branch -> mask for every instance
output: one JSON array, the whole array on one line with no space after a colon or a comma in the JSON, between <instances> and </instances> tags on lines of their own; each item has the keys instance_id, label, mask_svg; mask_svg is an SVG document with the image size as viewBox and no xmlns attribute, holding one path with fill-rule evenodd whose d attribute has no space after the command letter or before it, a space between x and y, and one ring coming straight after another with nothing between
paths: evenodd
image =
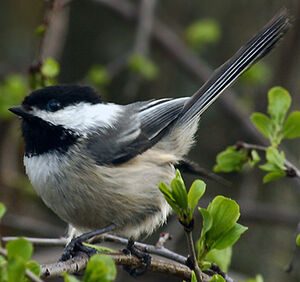
<instances>
[{"instance_id":1,"label":"branch","mask_svg":"<svg viewBox=\"0 0 300 282\"><path fill-rule=\"evenodd\" d=\"M40 59L43 60L44 58L51 57L58 60L61 55L66 39L66 35L68 27L69 15L69 9L65 8L72 0L61 0L55 2L55 6L53 8L51 12L51 16L48 21L48 23L45 34L44 33L42 47L40 51Z\"/></svg>"},{"instance_id":2,"label":"branch","mask_svg":"<svg viewBox=\"0 0 300 282\"><path fill-rule=\"evenodd\" d=\"M43 280L42 280L38 277L31 271L28 269L25 270L25 275L30 281L37 282L43 282ZM1 255L7 259L8 259L8 255L6 250L2 248L0 248L0 255Z\"/></svg>"},{"instance_id":3,"label":"branch","mask_svg":"<svg viewBox=\"0 0 300 282\"><path fill-rule=\"evenodd\" d=\"M300 170L296 167L289 161L285 159L284 160L284 164L286 167L287 168L288 176L292 177L296 177L300 178ZM266 152L268 148L264 146L254 144L250 144L245 142L239 141L238 143L237 141L237 146L240 147L247 149L262 151Z\"/></svg>"},{"instance_id":4,"label":"branch","mask_svg":"<svg viewBox=\"0 0 300 282\"><path fill-rule=\"evenodd\" d=\"M138 18L138 23L133 51L134 54L139 54L143 56L147 57L149 52L150 46L151 36L153 25L154 17L154 13L157 2L157 0L141 0L139 9ZM125 92L126 96L133 98L135 97L140 85L142 78L140 75L135 74L131 74L131 77L125 87Z\"/></svg>"},{"instance_id":5,"label":"branch","mask_svg":"<svg viewBox=\"0 0 300 282\"><path fill-rule=\"evenodd\" d=\"M166 258L169 260L162 260L158 258L152 258L150 269L151 271L156 272L175 275L185 279L190 279L191 272L190 268L186 266L187 258L164 247L157 247L152 245L136 242L134 246L145 252ZM42 277L55 277L60 276L63 272L76 273L84 269L88 261L88 256L81 252L79 255L65 262L59 262L42 266ZM109 253L104 253L111 256L117 265L129 265L138 267L142 267L143 265L140 260L139 260L133 256L127 256L123 254ZM65 246L67 242L66 238L53 239L51 238L41 238L25 237L23 238L36 245L49 246ZM126 246L128 245L128 240L118 236L110 234L105 234L99 238L95 238L94 243L101 241L117 243ZM202 281L204 282L209 281L210 277L204 273L201 273ZM6 243L19 237L3 237L2 241ZM231 282L234 280L226 274L225 277L226 281ZM169 236L162 236L165 239Z\"/></svg>"},{"instance_id":6,"label":"branch","mask_svg":"<svg viewBox=\"0 0 300 282\"><path fill-rule=\"evenodd\" d=\"M67 242L68 242L66 238L42 238L26 237L22 237L31 243L35 245L44 246L66 246ZM2 241L6 243L10 241L18 239L20 237L12 236L8 236L6 237L2 237Z\"/></svg>"},{"instance_id":7,"label":"branch","mask_svg":"<svg viewBox=\"0 0 300 282\"><path fill-rule=\"evenodd\" d=\"M43 29L40 39L35 62L32 63L29 68L29 74L32 75L40 74L43 61L46 56L50 56L55 57L59 56L62 50L65 40L66 27L68 20L68 15L67 11L62 11L59 13L55 13L60 9L64 7L69 4L73 0L50 0L47 1L43 20L41 26Z\"/></svg>"},{"instance_id":8,"label":"branch","mask_svg":"<svg viewBox=\"0 0 300 282\"><path fill-rule=\"evenodd\" d=\"M186 257L171 251L164 247L158 247L151 245L138 242L135 242L135 246L147 253L155 254L175 261L182 264L186 264ZM68 240L64 238L55 239L49 238L41 238L25 237L23 238L36 245L49 246L65 246ZM95 238L92 243L96 243L100 241L103 241L117 243L122 245L127 246L128 240L124 238L115 235L109 234L105 234L99 239ZM2 240L4 242L8 242L12 240L19 238L17 237L3 237Z\"/></svg>"},{"instance_id":9,"label":"branch","mask_svg":"<svg viewBox=\"0 0 300 282\"><path fill-rule=\"evenodd\" d=\"M89 258L86 254L80 253L79 255L65 262L59 262L57 263L44 265L42 266L41 277L58 277L64 272L70 273L70 274L79 272L85 268ZM171 262L164 260L158 258L152 257L151 264L149 270L153 272L162 273L173 275L179 277L183 279L190 279L191 275L191 270L186 266L175 262ZM114 260L117 265L129 265L135 267L143 267L144 265L139 259L133 256L128 256L121 253L104 253L110 256ZM203 278L207 279L202 281L209 281L209 276L204 274Z\"/></svg>"}]
</instances>

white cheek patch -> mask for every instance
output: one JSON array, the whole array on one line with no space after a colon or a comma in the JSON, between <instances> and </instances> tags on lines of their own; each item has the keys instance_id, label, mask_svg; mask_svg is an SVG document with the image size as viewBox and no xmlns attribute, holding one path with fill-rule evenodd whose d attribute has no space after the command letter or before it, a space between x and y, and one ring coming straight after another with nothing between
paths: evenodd
<instances>
[{"instance_id":1,"label":"white cheek patch","mask_svg":"<svg viewBox=\"0 0 300 282\"><path fill-rule=\"evenodd\" d=\"M97 104L93 105L85 103L79 103L79 104L68 106L62 109L55 112L49 112L35 108L34 107L33 114L48 122L52 123L54 125L60 125L66 128L66 129L70 129L83 134L88 133L91 128L100 127L107 128L112 127L114 123L117 119L119 115L122 111L122 106L117 105L109 103L105 104Z\"/></svg>"}]
</instances>

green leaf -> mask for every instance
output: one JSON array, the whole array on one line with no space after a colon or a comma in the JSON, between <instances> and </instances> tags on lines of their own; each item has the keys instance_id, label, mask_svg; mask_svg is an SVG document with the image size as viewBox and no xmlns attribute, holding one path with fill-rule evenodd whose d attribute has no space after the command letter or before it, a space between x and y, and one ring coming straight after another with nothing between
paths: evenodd
<instances>
[{"instance_id":1,"label":"green leaf","mask_svg":"<svg viewBox=\"0 0 300 282\"><path fill-rule=\"evenodd\" d=\"M6 209L3 203L0 202L0 220L2 218L6 211Z\"/></svg>"},{"instance_id":2,"label":"green leaf","mask_svg":"<svg viewBox=\"0 0 300 282\"><path fill-rule=\"evenodd\" d=\"M268 162L265 164L260 166L259 165L260 169L270 172L271 172L264 177L263 182L265 183L270 181L276 179L280 178L286 175L285 170L284 160L285 158L284 152L279 153L277 149L273 147L269 147L267 150L266 154L266 158Z\"/></svg>"},{"instance_id":3,"label":"green leaf","mask_svg":"<svg viewBox=\"0 0 300 282\"><path fill-rule=\"evenodd\" d=\"M87 75L87 77L91 82L92 83L98 86L104 86L108 85L111 81L111 79L110 75L106 69L103 66L99 65L94 65L89 71Z\"/></svg>"},{"instance_id":4,"label":"green leaf","mask_svg":"<svg viewBox=\"0 0 300 282\"><path fill-rule=\"evenodd\" d=\"M203 219L203 225L201 233L201 235L200 239L204 237L206 234L211 228L213 224L213 219L209 212L205 209L203 208L199 208L200 213L201 212Z\"/></svg>"},{"instance_id":5,"label":"green leaf","mask_svg":"<svg viewBox=\"0 0 300 282\"><path fill-rule=\"evenodd\" d=\"M263 164L265 165L260 165L259 168L265 171L271 172L274 171L281 171L277 166L273 164L268 162L269 163Z\"/></svg>"},{"instance_id":6,"label":"green leaf","mask_svg":"<svg viewBox=\"0 0 300 282\"><path fill-rule=\"evenodd\" d=\"M32 272L39 277L41 271L41 267L40 264L36 263L38 262L33 261L29 261L28 263L27 261L26 268L28 269Z\"/></svg>"},{"instance_id":7,"label":"green leaf","mask_svg":"<svg viewBox=\"0 0 300 282\"><path fill-rule=\"evenodd\" d=\"M14 258L15 257L19 257L25 260L26 261L30 259L32 255L33 251L33 247L31 243L25 239L23 238L18 238L20 239L13 240L9 242L6 244L6 248L8 253L8 259Z\"/></svg>"},{"instance_id":8,"label":"green leaf","mask_svg":"<svg viewBox=\"0 0 300 282\"><path fill-rule=\"evenodd\" d=\"M289 93L284 88L280 87L275 87L271 89L270 89L268 93L268 112L271 117L278 125L282 125L284 119L287 112L290 107L291 103L291 98Z\"/></svg>"},{"instance_id":9,"label":"green leaf","mask_svg":"<svg viewBox=\"0 0 300 282\"><path fill-rule=\"evenodd\" d=\"M207 209L213 219L213 224L209 231L208 231L206 235L207 236L207 240L211 245L220 238L235 225L240 215L239 210L239 206L235 201L225 197L221 196L216 196L213 200L209 205Z\"/></svg>"},{"instance_id":10,"label":"green leaf","mask_svg":"<svg viewBox=\"0 0 300 282\"><path fill-rule=\"evenodd\" d=\"M63 273L62 275L64 278L64 282L80 282L80 280L79 280L75 277L71 275L70 275L67 273Z\"/></svg>"},{"instance_id":11,"label":"green leaf","mask_svg":"<svg viewBox=\"0 0 300 282\"><path fill-rule=\"evenodd\" d=\"M244 282L264 282L263 276L259 274L254 278L248 279Z\"/></svg>"},{"instance_id":12,"label":"green leaf","mask_svg":"<svg viewBox=\"0 0 300 282\"><path fill-rule=\"evenodd\" d=\"M218 274L214 274L216 275L213 275L210 281L211 282L226 282L224 278L220 275Z\"/></svg>"},{"instance_id":13,"label":"green leaf","mask_svg":"<svg viewBox=\"0 0 300 282\"><path fill-rule=\"evenodd\" d=\"M181 208L185 210L186 210L188 206L188 202L187 193L183 180L176 177L172 180L171 185L172 191L172 195L177 205Z\"/></svg>"},{"instance_id":14,"label":"green leaf","mask_svg":"<svg viewBox=\"0 0 300 282\"><path fill-rule=\"evenodd\" d=\"M97 254L93 256L92 256L87 265L84 277L83 278L83 282L96 282L100 281L107 282L114 280L116 277L116 267L114 262L113 259L106 255Z\"/></svg>"},{"instance_id":15,"label":"green leaf","mask_svg":"<svg viewBox=\"0 0 300 282\"><path fill-rule=\"evenodd\" d=\"M197 282L197 279L194 271L192 271L191 276L191 280L189 281L193 282Z\"/></svg>"},{"instance_id":16,"label":"green leaf","mask_svg":"<svg viewBox=\"0 0 300 282\"><path fill-rule=\"evenodd\" d=\"M231 229L224 233L219 236L217 240L213 243L212 248L218 249L219 250L224 249L230 247L236 243L236 242L240 237L248 228L237 223L235 223L235 224Z\"/></svg>"},{"instance_id":17,"label":"green leaf","mask_svg":"<svg viewBox=\"0 0 300 282\"><path fill-rule=\"evenodd\" d=\"M247 159L247 154L246 150L239 150L237 151L234 146L230 146L224 151L218 154L216 160L217 164L215 166L213 170L216 172L226 172L239 171L241 170L243 165Z\"/></svg>"},{"instance_id":18,"label":"green leaf","mask_svg":"<svg viewBox=\"0 0 300 282\"><path fill-rule=\"evenodd\" d=\"M202 262L201 269L203 271L207 270L207 269L211 268L211 262L207 261L203 261L205 262Z\"/></svg>"},{"instance_id":19,"label":"green leaf","mask_svg":"<svg viewBox=\"0 0 300 282\"><path fill-rule=\"evenodd\" d=\"M300 111L294 111L288 116L283 125L282 134L283 137L286 138L291 139L295 138L300 137Z\"/></svg>"},{"instance_id":20,"label":"green leaf","mask_svg":"<svg viewBox=\"0 0 300 282\"><path fill-rule=\"evenodd\" d=\"M210 262L213 263L217 264L221 269L222 271L227 272L229 268L231 261L232 252L232 248L230 247L226 248L221 250L213 249L206 255L205 259Z\"/></svg>"},{"instance_id":21,"label":"green leaf","mask_svg":"<svg viewBox=\"0 0 300 282\"><path fill-rule=\"evenodd\" d=\"M145 79L152 80L156 78L158 74L159 70L156 64L144 56L139 54L135 54L131 56L129 60L129 67L131 71L141 74Z\"/></svg>"},{"instance_id":22,"label":"green leaf","mask_svg":"<svg viewBox=\"0 0 300 282\"><path fill-rule=\"evenodd\" d=\"M16 256L9 259L7 266L7 273L8 281L6 282L11 282L22 281L23 277L24 278L26 267L25 269L25 264L24 260L20 257Z\"/></svg>"},{"instance_id":23,"label":"green leaf","mask_svg":"<svg viewBox=\"0 0 300 282\"><path fill-rule=\"evenodd\" d=\"M259 155L256 150L251 150L251 158L249 159L249 163L251 167L253 167L261 160Z\"/></svg>"},{"instance_id":24,"label":"green leaf","mask_svg":"<svg viewBox=\"0 0 300 282\"><path fill-rule=\"evenodd\" d=\"M300 248L300 234L298 234L296 238L296 242L297 246L299 246Z\"/></svg>"},{"instance_id":25,"label":"green leaf","mask_svg":"<svg viewBox=\"0 0 300 282\"><path fill-rule=\"evenodd\" d=\"M2 256L0 254L0 282L7 282L8 278L7 269L6 267L7 263L6 259Z\"/></svg>"},{"instance_id":26,"label":"green leaf","mask_svg":"<svg viewBox=\"0 0 300 282\"><path fill-rule=\"evenodd\" d=\"M276 148L272 147L268 147L266 154L266 158L268 162L275 165L278 169L279 170L284 170L285 168L284 162L285 156L283 150L280 154L279 152Z\"/></svg>"},{"instance_id":27,"label":"green leaf","mask_svg":"<svg viewBox=\"0 0 300 282\"><path fill-rule=\"evenodd\" d=\"M174 199L172 194L170 193L172 192L168 186L164 183L162 182L158 184L160 190L167 202L172 208L178 216L180 216L180 212L179 208Z\"/></svg>"},{"instance_id":28,"label":"green leaf","mask_svg":"<svg viewBox=\"0 0 300 282\"><path fill-rule=\"evenodd\" d=\"M46 25L44 24L42 24L38 26L35 30L35 35L39 36L43 36L46 30Z\"/></svg>"},{"instance_id":29,"label":"green leaf","mask_svg":"<svg viewBox=\"0 0 300 282\"><path fill-rule=\"evenodd\" d=\"M263 183L266 183L286 176L286 172L282 171L274 171L272 172L271 172L265 175L263 179Z\"/></svg>"},{"instance_id":30,"label":"green leaf","mask_svg":"<svg viewBox=\"0 0 300 282\"><path fill-rule=\"evenodd\" d=\"M41 73L45 76L50 78L54 78L59 74L60 68L59 64L55 60L51 58L47 58L43 64L41 68Z\"/></svg>"},{"instance_id":31,"label":"green leaf","mask_svg":"<svg viewBox=\"0 0 300 282\"><path fill-rule=\"evenodd\" d=\"M158 184L159 188L159 191L160 189L161 193L163 193L165 197L167 197L173 200L175 199L173 198L171 189L163 182L162 182Z\"/></svg>"},{"instance_id":32,"label":"green leaf","mask_svg":"<svg viewBox=\"0 0 300 282\"><path fill-rule=\"evenodd\" d=\"M204 46L210 45L217 42L220 39L221 35L221 29L219 24L216 20L212 19L203 19L195 22L190 25L186 30L186 38L189 45L193 48L200 51L202 50Z\"/></svg>"},{"instance_id":33,"label":"green leaf","mask_svg":"<svg viewBox=\"0 0 300 282\"><path fill-rule=\"evenodd\" d=\"M191 187L188 193L188 202L191 212L192 215L196 206L197 206L200 199L203 195L204 194L206 189L206 185L203 181L199 180L195 180L191 186Z\"/></svg>"},{"instance_id":34,"label":"green leaf","mask_svg":"<svg viewBox=\"0 0 300 282\"><path fill-rule=\"evenodd\" d=\"M270 139L272 138L273 130L274 130L273 127L272 122L269 117L264 114L256 112L251 115L251 120L258 130L266 137Z\"/></svg>"},{"instance_id":35,"label":"green leaf","mask_svg":"<svg viewBox=\"0 0 300 282\"><path fill-rule=\"evenodd\" d=\"M94 248L95 249L99 252L106 252L111 253L116 252L115 250L102 246L96 245L85 243L82 244L88 247Z\"/></svg>"},{"instance_id":36,"label":"green leaf","mask_svg":"<svg viewBox=\"0 0 300 282\"><path fill-rule=\"evenodd\" d=\"M28 269L38 277L40 276L41 268L40 264L36 263L38 262L32 261L30 261L26 263L26 268ZM29 279L25 277L23 280L23 282L29 282L32 280L29 280Z\"/></svg>"}]
</instances>

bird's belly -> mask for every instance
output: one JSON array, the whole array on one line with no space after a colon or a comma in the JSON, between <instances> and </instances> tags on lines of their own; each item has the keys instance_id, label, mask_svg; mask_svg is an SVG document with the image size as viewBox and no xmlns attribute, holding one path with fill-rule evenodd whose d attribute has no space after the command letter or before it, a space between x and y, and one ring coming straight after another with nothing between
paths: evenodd
<instances>
[{"instance_id":1,"label":"bird's belly","mask_svg":"<svg viewBox=\"0 0 300 282\"><path fill-rule=\"evenodd\" d=\"M164 222L170 211L169 207L163 198L158 188L158 183L162 181L169 183L174 175L174 168L169 164L157 167L157 164L151 162L136 167L131 165L114 167L104 167L83 165L85 162L70 164L70 160L61 158L59 159L52 155L48 155L48 160L39 156L24 159L26 170L34 188L44 201L60 218L69 223L77 229L83 232L103 227L113 222L117 227L116 233L121 235L137 237L142 233L151 233L156 227Z\"/></svg>"}]
</instances>

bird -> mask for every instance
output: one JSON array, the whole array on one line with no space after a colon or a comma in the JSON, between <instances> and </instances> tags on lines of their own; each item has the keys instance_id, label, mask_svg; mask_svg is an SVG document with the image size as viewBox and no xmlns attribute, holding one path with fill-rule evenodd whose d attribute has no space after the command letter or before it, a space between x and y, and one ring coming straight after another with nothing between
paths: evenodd
<instances>
[{"instance_id":1,"label":"bird","mask_svg":"<svg viewBox=\"0 0 300 282\"><path fill-rule=\"evenodd\" d=\"M157 187L160 182L170 183L175 176L175 166L184 161L195 140L195 136L200 118L209 106L252 65L266 55L284 35L289 28L290 20L287 11L283 9L248 42L237 51L231 58L215 71L205 84L190 97L153 99L149 101L140 101L125 105L120 105L104 101L100 97L91 87L82 85L55 85L36 90L25 97L21 105L9 108L11 112L19 116L22 120L21 129L25 144L24 165L32 185L45 204L74 229L76 235L67 248L69 252L77 244L95 235L107 232L136 239L143 234L151 234L156 228L164 223L172 210ZM64 260L73 255L65 255Z\"/></svg>"}]
</instances>

